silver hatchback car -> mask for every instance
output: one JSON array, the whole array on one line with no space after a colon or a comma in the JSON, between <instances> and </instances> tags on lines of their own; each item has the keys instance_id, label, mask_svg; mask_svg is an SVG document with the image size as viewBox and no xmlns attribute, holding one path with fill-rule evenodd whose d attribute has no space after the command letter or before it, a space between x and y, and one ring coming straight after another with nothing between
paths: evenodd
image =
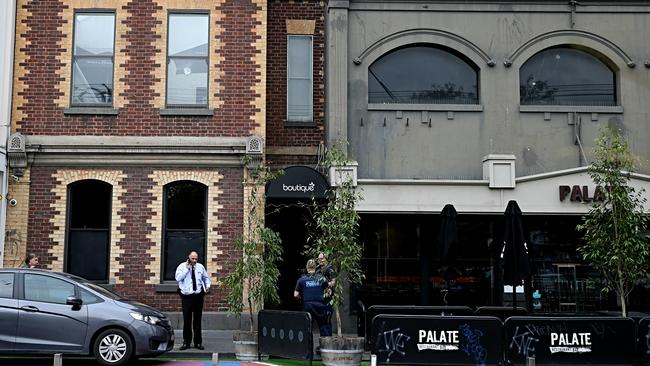
<instances>
[{"instance_id":1,"label":"silver hatchback car","mask_svg":"<svg viewBox=\"0 0 650 366\"><path fill-rule=\"evenodd\" d=\"M126 299L82 278L63 273L32 269L2 268L0 272L0 354L52 354L57 353L87 355L93 355L100 364L113 366L126 364L134 357L148 355L158 355L173 349L174 339L173 331L167 318L159 311L149 306Z\"/></svg>"}]
</instances>

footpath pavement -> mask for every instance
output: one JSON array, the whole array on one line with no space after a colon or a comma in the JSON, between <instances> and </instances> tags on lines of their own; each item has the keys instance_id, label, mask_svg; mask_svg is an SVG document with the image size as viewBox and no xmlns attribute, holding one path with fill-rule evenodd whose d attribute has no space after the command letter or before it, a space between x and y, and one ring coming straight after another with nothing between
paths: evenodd
<instances>
[{"instance_id":1,"label":"footpath pavement","mask_svg":"<svg viewBox=\"0 0 650 366\"><path fill-rule=\"evenodd\" d=\"M234 331L230 330L203 330L202 334L204 350L199 350L193 347L186 350L181 351L179 347L183 344L182 329L175 329L175 342L173 350L164 354L164 357L179 358L203 358L212 359L214 353L219 353L219 359L234 359L235 355L235 351L232 336ZM318 338L318 332L314 332L314 349L319 345ZM319 354L315 352L315 359L320 359Z\"/></svg>"}]
</instances>

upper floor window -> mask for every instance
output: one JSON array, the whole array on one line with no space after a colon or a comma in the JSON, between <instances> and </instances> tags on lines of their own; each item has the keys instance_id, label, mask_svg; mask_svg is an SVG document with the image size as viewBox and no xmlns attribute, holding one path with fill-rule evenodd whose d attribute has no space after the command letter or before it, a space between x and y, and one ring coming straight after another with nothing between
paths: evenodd
<instances>
[{"instance_id":1,"label":"upper floor window","mask_svg":"<svg viewBox=\"0 0 650 366\"><path fill-rule=\"evenodd\" d=\"M444 104L478 104L478 69L463 57L445 49L428 46L411 46L395 50L383 56L374 62L368 69L368 103Z\"/></svg>"},{"instance_id":2,"label":"upper floor window","mask_svg":"<svg viewBox=\"0 0 650 366\"><path fill-rule=\"evenodd\" d=\"M167 83L166 103L168 107L207 107L208 103L209 27L209 15L197 13L171 13L169 17L168 36Z\"/></svg>"},{"instance_id":3,"label":"upper floor window","mask_svg":"<svg viewBox=\"0 0 650 366\"><path fill-rule=\"evenodd\" d=\"M287 121L312 122L313 118L313 51L312 44L313 40L312 36L306 35L290 35L287 39Z\"/></svg>"},{"instance_id":4,"label":"upper floor window","mask_svg":"<svg viewBox=\"0 0 650 366\"><path fill-rule=\"evenodd\" d=\"M113 76L115 13L75 13L74 26L74 32L72 86L71 104L79 106L101 106L112 105L113 99Z\"/></svg>"},{"instance_id":5,"label":"upper floor window","mask_svg":"<svg viewBox=\"0 0 650 366\"><path fill-rule=\"evenodd\" d=\"M570 105L593 106L616 106L615 72L598 58L586 52L577 49L566 47L558 47L544 50L536 54L524 63L520 70L520 99L521 105Z\"/></svg>"}]
</instances>

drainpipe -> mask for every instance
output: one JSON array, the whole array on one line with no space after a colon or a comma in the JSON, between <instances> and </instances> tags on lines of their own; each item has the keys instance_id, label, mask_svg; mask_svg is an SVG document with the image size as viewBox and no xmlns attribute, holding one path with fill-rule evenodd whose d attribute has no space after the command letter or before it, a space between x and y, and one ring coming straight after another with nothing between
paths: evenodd
<instances>
[{"instance_id":1,"label":"drainpipe","mask_svg":"<svg viewBox=\"0 0 650 366\"><path fill-rule=\"evenodd\" d=\"M5 241L7 206L8 178L9 172L7 154L7 146L10 129L13 74L13 64L15 33L16 5L16 0L4 0L0 2L0 193L1 197L0 202L0 268L3 268L5 249Z\"/></svg>"}]
</instances>

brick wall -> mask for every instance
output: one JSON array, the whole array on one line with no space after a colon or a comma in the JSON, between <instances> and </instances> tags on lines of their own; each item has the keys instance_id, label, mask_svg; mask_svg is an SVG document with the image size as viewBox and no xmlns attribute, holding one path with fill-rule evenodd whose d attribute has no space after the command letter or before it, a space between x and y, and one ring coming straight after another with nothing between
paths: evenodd
<instances>
[{"instance_id":1,"label":"brick wall","mask_svg":"<svg viewBox=\"0 0 650 366\"><path fill-rule=\"evenodd\" d=\"M263 135L265 119L266 55L266 0L194 0L190 1L170 0L165 1L141 0L96 0L90 3L77 0L18 0L14 102L12 131L27 134L56 135L221 136L246 136L252 134ZM166 58L166 36L159 29L166 29L167 9L201 9L209 11L211 20L209 100L215 111L213 117L162 117L158 110L164 106ZM73 13L75 9L96 7L114 9L117 15L116 30L114 107L119 109L119 116L77 115L64 115L64 108L69 107L70 69Z\"/></svg>"},{"instance_id":2,"label":"brick wall","mask_svg":"<svg viewBox=\"0 0 650 366\"><path fill-rule=\"evenodd\" d=\"M267 114L267 146L316 146L324 140L324 94L325 90L324 77L324 57L325 43L324 22L325 2L310 0L302 1L270 0L268 6L268 19ZM313 94L314 118L315 126L309 127L291 127L285 125L286 115L286 75L287 20L310 20L315 21L315 30L313 36Z\"/></svg>"},{"instance_id":3,"label":"brick wall","mask_svg":"<svg viewBox=\"0 0 650 366\"><path fill-rule=\"evenodd\" d=\"M41 267L62 270L65 262L64 254L67 190L67 185L81 179L97 179L112 183L113 189L113 203L110 262L109 272L115 289L126 296L155 306L166 311L179 311L180 302L176 293L157 293L154 289L160 278L161 233L162 213L152 211L153 203L162 201L162 185L177 180L191 179L208 185L208 214L208 267L213 284L217 284L218 278L230 272L232 263L241 253L233 249L231 243L242 234L243 169L239 168L201 169L178 171L169 171L168 180L160 181L155 169L138 167L127 167L113 170L93 169L77 169L50 167L32 167L28 223L27 250L39 255ZM216 311L225 309L226 289L215 286L206 300L205 311Z\"/></svg>"}]
</instances>

